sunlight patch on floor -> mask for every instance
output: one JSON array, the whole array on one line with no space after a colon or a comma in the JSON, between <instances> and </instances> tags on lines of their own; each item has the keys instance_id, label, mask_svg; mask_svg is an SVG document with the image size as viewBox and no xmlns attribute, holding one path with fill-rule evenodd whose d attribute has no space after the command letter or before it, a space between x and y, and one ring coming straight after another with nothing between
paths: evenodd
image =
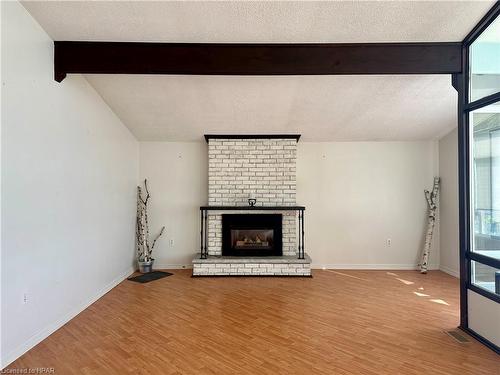
<instances>
[{"instance_id":1,"label":"sunlight patch on floor","mask_svg":"<svg viewBox=\"0 0 500 375\"><path fill-rule=\"evenodd\" d=\"M441 299L431 299L430 301L435 303L449 306L449 304L445 301Z\"/></svg>"},{"instance_id":2,"label":"sunlight patch on floor","mask_svg":"<svg viewBox=\"0 0 500 375\"><path fill-rule=\"evenodd\" d=\"M413 292L414 294L420 297L429 297L429 295L427 294L417 292Z\"/></svg>"},{"instance_id":3,"label":"sunlight patch on floor","mask_svg":"<svg viewBox=\"0 0 500 375\"><path fill-rule=\"evenodd\" d=\"M406 280L399 278L395 278L399 281L406 285L413 285L414 283L414 282Z\"/></svg>"},{"instance_id":4,"label":"sunlight patch on floor","mask_svg":"<svg viewBox=\"0 0 500 375\"><path fill-rule=\"evenodd\" d=\"M387 275L392 276L397 280L406 285L411 285L415 284L415 282L399 278L397 274L390 272L386 272ZM428 301L438 304L445 305L449 306L449 304L445 301L441 299L431 299ZM432 297L428 294L422 293L417 291L413 291L413 294L419 297ZM417 288L420 292L424 290L424 287L419 287Z\"/></svg>"},{"instance_id":5,"label":"sunlight patch on floor","mask_svg":"<svg viewBox=\"0 0 500 375\"><path fill-rule=\"evenodd\" d=\"M330 270L325 270L325 271L333 273L344 276L360 280L365 281L370 281L366 279L365 279L355 276L351 275L336 271Z\"/></svg>"}]
</instances>

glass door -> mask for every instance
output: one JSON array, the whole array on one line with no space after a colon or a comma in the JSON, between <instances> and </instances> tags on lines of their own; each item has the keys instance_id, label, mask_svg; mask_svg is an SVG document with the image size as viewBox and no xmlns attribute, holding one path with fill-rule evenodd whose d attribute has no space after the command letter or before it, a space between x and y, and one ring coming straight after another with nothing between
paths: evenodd
<instances>
[{"instance_id":1,"label":"glass door","mask_svg":"<svg viewBox=\"0 0 500 375\"><path fill-rule=\"evenodd\" d=\"M487 292L500 296L500 270L496 266L500 258L500 101L470 112L469 121L472 135L471 168L471 188L472 196L471 203L472 241L470 251L474 254L470 255L471 284ZM480 254L480 258L473 256Z\"/></svg>"},{"instance_id":2,"label":"glass door","mask_svg":"<svg viewBox=\"0 0 500 375\"><path fill-rule=\"evenodd\" d=\"M461 327L494 350L498 352L500 344L500 158L500 17L500 5L498 2L493 8L467 37L463 44L463 62L462 74L456 78L459 95L459 157L460 225Z\"/></svg>"},{"instance_id":3,"label":"glass door","mask_svg":"<svg viewBox=\"0 0 500 375\"><path fill-rule=\"evenodd\" d=\"M469 93L466 108L469 129L470 143L470 179L469 183L470 195L471 244L468 250L469 254L470 284L475 287L485 292L485 296L498 301L500 296L500 271L499 267L500 259L500 96L500 28L500 18L496 17L467 47L469 59L468 63Z\"/></svg>"}]
</instances>

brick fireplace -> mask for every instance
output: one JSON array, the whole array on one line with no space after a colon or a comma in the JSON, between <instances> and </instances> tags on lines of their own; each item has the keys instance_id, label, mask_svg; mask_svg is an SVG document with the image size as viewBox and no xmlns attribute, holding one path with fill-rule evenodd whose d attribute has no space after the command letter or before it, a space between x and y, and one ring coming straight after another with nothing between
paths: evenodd
<instances>
[{"instance_id":1,"label":"brick fireplace","mask_svg":"<svg viewBox=\"0 0 500 375\"><path fill-rule=\"evenodd\" d=\"M303 231L298 230L300 223L300 216L304 209L296 205L296 167L298 135L249 135L243 136L205 135L208 145L208 205L202 208L202 242L201 257L197 256L193 261L193 276L228 275L285 275L310 276L310 258L299 253L300 241ZM249 202L255 205L250 207Z\"/></svg>"}]
</instances>

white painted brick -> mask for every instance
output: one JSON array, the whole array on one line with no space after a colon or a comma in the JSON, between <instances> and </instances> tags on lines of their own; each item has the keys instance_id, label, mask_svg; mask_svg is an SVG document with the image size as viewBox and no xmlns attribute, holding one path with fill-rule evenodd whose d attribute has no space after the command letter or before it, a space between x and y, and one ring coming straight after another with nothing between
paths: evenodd
<instances>
[{"instance_id":1,"label":"white painted brick","mask_svg":"<svg viewBox=\"0 0 500 375\"><path fill-rule=\"evenodd\" d=\"M287 268L289 266L286 264L274 264L274 268L277 269Z\"/></svg>"},{"instance_id":2,"label":"white painted brick","mask_svg":"<svg viewBox=\"0 0 500 375\"><path fill-rule=\"evenodd\" d=\"M297 145L295 140L285 139L269 139L221 140L211 139L208 146L209 162L209 168L208 172L209 180L208 201L209 205L233 205L246 204L248 196L254 197L261 205L296 205L296 155ZM285 254L295 254L296 250L296 219L294 213L291 221L287 221L285 215L283 220L284 244L283 250ZM217 255L221 254L221 217L219 216L208 221L210 243L208 247L210 254Z\"/></svg>"}]
</instances>

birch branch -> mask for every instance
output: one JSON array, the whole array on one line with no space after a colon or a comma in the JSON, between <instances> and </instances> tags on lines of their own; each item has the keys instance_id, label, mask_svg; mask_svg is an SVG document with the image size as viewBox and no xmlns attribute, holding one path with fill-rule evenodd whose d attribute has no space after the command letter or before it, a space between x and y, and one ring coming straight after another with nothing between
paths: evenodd
<instances>
[{"instance_id":1,"label":"birch branch","mask_svg":"<svg viewBox=\"0 0 500 375\"><path fill-rule=\"evenodd\" d=\"M432 204L430 192L428 190L424 190L425 197L429 208L432 207Z\"/></svg>"},{"instance_id":2,"label":"birch branch","mask_svg":"<svg viewBox=\"0 0 500 375\"><path fill-rule=\"evenodd\" d=\"M138 192L138 204L139 206L139 202L140 202L145 205L146 203L142 197L142 191L141 187L138 186L137 188Z\"/></svg>"},{"instance_id":3,"label":"birch branch","mask_svg":"<svg viewBox=\"0 0 500 375\"><path fill-rule=\"evenodd\" d=\"M161 230L154 240L151 247L151 249L152 251L157 241L163 233L165 229L165 227L164 225L161 229Z\"/></svg>"},{"instance_id":4,"label":"birch branch","mask_svg":"<svg viewBox=\"0 0 500 375\"><path fill-rule=\"evenodd\" d=\"M147 203L150 197L150 193L149 192L147 183L147 179L145 179L144 182L146 193L145 205L147 205Z\"/></svg>"}]
</instances>

